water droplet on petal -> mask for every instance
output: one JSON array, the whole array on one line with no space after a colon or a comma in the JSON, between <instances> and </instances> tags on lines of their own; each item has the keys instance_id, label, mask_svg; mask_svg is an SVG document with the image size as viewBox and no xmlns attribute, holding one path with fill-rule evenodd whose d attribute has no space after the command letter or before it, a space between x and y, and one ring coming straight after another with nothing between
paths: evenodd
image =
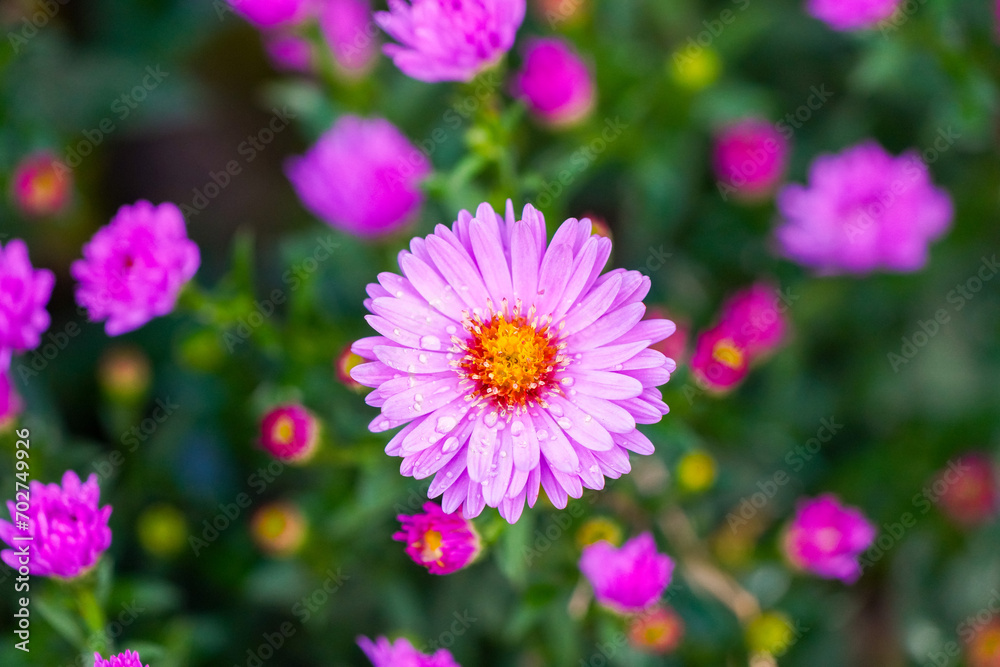
<instances>
[{"instance_id":1,"label":"water droplet on petal","mask_svg":"<svg viewBox=\"0 0 1000 667\"><path fill-rule=\"evenodd\" d=\"M566 429L570 429L572 426L572 422L567 418L563 417L558 420L557 423L560 428Z\"/></svg>"},{"instance_id":2,"label":"water droplet on petal","mask_svg":"<svg viewBox=\"0 0 1000 667\"><path fill-rule=\"evenodd\" d=\"M425 354L419 354L418 357L418 361L422 364L426 364L428 360L427 355Z\"/></svg>"},{"instance_id":3,"label":"water droplet on petal","mask_svg":"<svg viewBox=\"0 0 1000 667\"><path fill-rule=\"evenodd\" d=\"M454 417L448 416L442 416L437 421L435 430L439 433L448 433L456 427L457 421Z\"/></svg>"},{"instance_id":4,"label":"water droplet on petal","mask_svg":"<svg viewBox=\"0 0 1000 667\"><path fill-rule=\"evenodd\" d=\"M449 471L447 472L446 473L446 477L450 479L451 477L452 479L454 475L453 472Z\"/></svg>"},{"instance_id":5,"label":"water droplet on petal","mask_svg":"<svg viewBox=\"0 0 1000 667\"><path fill-rule=\"evenodd\" d=\"M445 453L449 453L456 450L459 445L459 441L457 437L453 436L447 438L443 446L442 451ZM451 472L447 475L451 478Z\"/></svg>"},{"instance_id":6,"label":"water droplet on petal","mask_svg":"<svg viewBox=\"0 0 1000 667\"><path fill-rule=\"evenodd\" d=\"M569 387L567 386L572 386L574 383L574 378L570 376L569 376L562 378L561 383L563 385Z\"/></svg>"},{"instance_id":7,"label":"water droplet on petal","mask_svg":"<svg viewBox=\"0 0 1000 667\"><path fill-rule=\"evenodd\" d=\"M557 417L561 417L564 413L562 408L557 404L553 404L548 408L551 414Z\"/></svg>"},{"instance_id":8,"label":"water droplet on petal","mask_svg":"<svg viewBox=\"0 0 1000 667\"><path fill-rule=\"evenodd\" d=\"M485 415L484 422L487 426L492 428L497 422L498 418L497 412L493 411Z\"/></svg>"},{"instance_id":9,"label":"water droplet on petal","mask_svg":"<svg viewBox=\"0 0 1000 667\"><path fill-rule=\"evenodd\" d=\"M593 419L593 417L591 415L587 414L586 416L585 414L584 421L586 423L590 423Z\"/></svg>"},{"instance_id":10,"label":"water droplet on petal","mask_svg":"<svg viewBox=\"0 0 1000 667\"><path fill-rule=\"evenodd\" d=\"M457 328L454 326L450 325L446 327L446 331L449 335L453 335L457 332Z\"/></svg>"},{"instance_id":11,"label":"water droplet on petal","mask_svg":"<svg viewBox=\"0 0 1000 667\"><path fill-rule=\"evenodd\" d=\"M598 465L594 464L594 465L590 466L589 471L593 474L598 474L600 469Z\"/></svg>"},{"instance_id":12,"label":"water droplet on petal","mask_svg":"<svg viewBox=\"0 0 1000 667\"><path fill-rule=\"evenodd\" d=\"M441 349L441 342L438 337L431 335L420 337L420 346L424 349L435 351Z\"/></svg>"},{"instance_id":13,"label":"water droplet on petal","mask_svg":"<svg viewBox=\"0 0 1000 667\"><path fill-rule=\"evenodd\" d=\"M537 432L537 438L540 440L544 439L549 436L548 435L547 431L543 429Z\"/></svg>"},{"instance_id":14,"label":"water droplet on petal","mask_svg":"<svg viewBox=\"0 0 1000 667\"><path fill-rule=\"evenodd\" d=\"M524 429L523 423L519 421L514 421L511 426L511 435L514 437L519 437L523 433Z\"/></svg>"}]
</instances>

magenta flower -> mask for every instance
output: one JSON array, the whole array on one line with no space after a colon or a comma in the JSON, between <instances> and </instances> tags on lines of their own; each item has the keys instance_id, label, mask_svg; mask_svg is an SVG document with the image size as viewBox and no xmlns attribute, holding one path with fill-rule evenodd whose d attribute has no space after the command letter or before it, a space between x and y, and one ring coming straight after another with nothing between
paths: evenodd
<instances>
[{"instance_id":1,"label":"magenta flower","mask_svg":"<svg viewBox=\"0 0 1000 667\"><path fill-rule=\"evenodd\" d=\"M863 274L881 269L900 272L917 271L927 263L929 243L944 234L951 225L953 210L950 195L932 184L927 168L915 151L895 158L872 140L835 155L818 157L810 168L810 186L788 185L779 192L777 203L785 222L775 232L783 253L791 259L825 274L850 273Z\"/></svg>"},{"instance_id":2,"label":"magenta flower","mask_svg":"<svg viewBox=\"0 0 1000 667\"><path fill-rule=\"evenodd\" d=\"M668 556L658 553L653 536L647 532L634 538L617 548L605 541L600 541L584 548L579 563L580 570L590 582L599 603L619 613L625 614L642 610L657 602L670 582L675 564Z\"/></svg>"},{"instance_id":3,"label":"magenta flower","mask_svg":"<svg viewBox=\"0 0 1000 667\"><path fill-rule=\"evenodd\" d=\"M175 204L165 203L155 206L147 201L139 201L131 206L122 206L109 224L99 230L83 248L83 259L72 263L71 273L78 282L76 302L87 309L91 321L106 321L105 330L109 336L115 336L137 329L156 317L168 314L174 309L180 290L195 274L201 262L198 246L187 238L183 215Z\"/></svg>"},{"instance_id":4,"label":"magenta flower","mask_svg":"<svg viewBox=\"0 0 1000 667\"><path fill-rule=\"evenodd\" d=\"M406 543L406 552L417 564L427 567L430 573L441 575L451 574L469 565L478 555L481 549L480 537L473 524L458 513L447 514L435 503L429 502L424 505L424 514L408 515L400 515L396 518L401 522L403 530L394 534L392 539Z\"/></svg>"},{"instance_id":5,"label":"magenta flower","mask_svg":"<svg viewBox=\"0 0 1000 667\"><path fill-rule=\"evenodd\" d=\"M420 479L436 475L428 494L433 498L443 494L442 509L448 514L462 507L467 519L478 515L487 504L512 523L520 517L525 501L533 507L541 485L555 506L566 507L568 496L581 497L583 487L602 489L605 477L617 478L631 469L627 451L650 455L654 448L635 423L656 423L668 410L656 387L668 381L675 362L648 347L674 332L672 321L642 319L650 280L638 272L619 269L600 275L611 251L611 240L591 235L591 221L566 220L547 246L544 217L528 204L519 222L509 201L504 219L483 203L474 216L463 210L452 228L441 225L428 237L414 239L398 259L405 277L385 272L368 289L369 324L382 335L357 341L352 351L371 362L353 368L352 378L375 389L365 400L382 411L369 427L375 433L406 425L388 444L386 453L403 457L401 473Z\"/></svg>"},{"instance_id":6,"label":"magenta flower","mask_svg":"<svg viewBox=\"0 0 1000 667\"><path fill-rule=\"evenodd\" d=\"M388 12L378 12L375 16L376 23L401 44L387 44L383 51L393 59L398 68L412 78L427 82L454 81L470 81L481 71L496 63L513 45L516 33L524 18L526 7L524 0L390 0Z\"/></svg>"},{"instance_id":7,"label":"magenta flower","mask_svg":"<svg viewBox=\"0 0 1000 667\"><path fill-rule=\"evenodd\" d=\"M271 28L281 25L288 25L304 18L310 0L226 0L230 5L242 16L259 28Z\"/></svg>"},{"instance_id":8,"label":"magenta flower","mask_svg":"<svg viewBox=\"0 0 1000 667\"><path fill-rule=\"evenodd\" d=\"M357 639L358 645L369 659L374 667L460 667L447 649L438 649L433 655L429 656L417 651L407 639L403 638L397 639L394 644L384 637L380 637L374 642L363 636Z\"/></svg>"},{"instance_id":9,"label":"magenta flower","mask_svg":"<svg viewBox=\"0 0 1000 667\"><path fill-rule=\"evenodd\" d=\"M23 404L10 377L8 370L0 368L0 431L4 430L13 423L23 409Z\"/></svg>"},{"instance_id":10,"label":"magenta flower","mask_svg":"<svg viewBox=\"0 0 1000 667\"><path fill-rule=\"evenodd\" d=\"M713 157L713 164L720 192L725 200L730 193L740 199L755 200L768 196L784 176L789 156L789 140L772 124L761 119L747 118L725 128L716 136Z\"/></svg>"},{"instance_id":11,"label":"magenta flower","mask_svg":"<svg viewBox=\"0 0 1000 667\"><path fill-rule=\"evenodd\" d=\"M62 485L54 484L45 485L37 481L31 481L29 485L30 502L27 511L17 512L14 500L7 502L12 522L0 520L0 539L11 548L0 553L3 562L18 570L26 562L31 575L71 579L84 574L92 568L110 545L112 536L107 522L112 511L111 506L99 507L99 489L96 474L91 474L86 483L82 483L75 472L67 470L62 479ZM32 536L30 541L17 539L25 536ZM27 524L26 528L19 524L23 521ZM25 559L25 547L29 555Z\"/></svg>"},{"instance_id":12,"label":"magenta flower","mask_svg":"<svg viewBox=\"0 0 1000 667\"><path fill-rule=\"evenodd\" d=\"M363 237L372 237L393 233L414 220L424 199L418 184L431 170L429 161L395 126L383 119L364 119L354 116L343 116L303 157L290 159L286 165L286 172L300 198L309 210L329 224L346 232Z\"/></svg>"},{"instance_id":13,"label":"magenta flower","mask_svg":"<svg viewBox=\"0 0 1000 667\"><path fill-rule=\"evenodd\" d=\"M40 335L50 326L50 317L46 309L55 281L54 273L46 269L34 269L30 261L27 247L21 239L13 239L4 247L0 246L0 367L7 367L11 352L23 352L37 347L40 342Z\"/></svg>"},{"instance_id":14,"label":"magenta flower","mask_svg":"<svg viewBox=\"0 0 1000 667\"><path fill-rule=\"evenodd\" d=\"M115 655L106 660L102 659L99 653L95 653L94 660L94 667L144 667L140 659L138 652L126 651L126 652ZM145 667L149 667L147 664Z\"/></svg>"},{"instance_id":15,"label":"magenta flower","mask_svg":"<svg viewBox=\"0 0 1000 667\"><path fill-rule=\"evenodd\" d=\"M784 313L788 308L781 300L779 290L772 285L760 282L737 292L723 305L721 319L726 322L733 334L735 343L751 358L755 359L772 351L783 343L789 327Z\"/></svg>"},{"instance_id":16,"label":"magenta flower","mask_svg":"<svg viewBox=\"0 0 1000 667\"><path fill-rule=\"evenodd\" d=\"M837 579L849 584L853 583L862 575L858 558L875 540L878 531L859 510L842 505L834 494L827 494L814 499L804 499L799 501L796 514L785 536L784 545L786 556L793 565L824 578Z\"/></svg>"},{"instance_id":17,"label":"magenta flower","mask_svg":"<svg viewBox=\"0 0 1000 667\"><path fill-rule=\"evenodd\" d=\"M875 27L879 22L892 16L901 0L807 0L806 9L810 15L827 23L832 29L840 31L851 31Z\"/></svg>"},{"instance_id":18,"label":"magenta flower","mask_svg":"<svg viewBox=\"0 0 1000 667\"><path fill-rule=\"evenodd\" d=\"M349 76L359 76L368 72L375 64L378 54L378 41L372 32L373 13L370 0L327 0L320 14L320 25L327 42L331 48L334 59L340 70Z\"/></svg>"},{"instance_id":19,"label":"magenta flower","mask_svg":"<svg viewBox=\"0 0 1000 667\"><path fill-rule=\"evenodd\" d=\"M585 118L594 109L596 89L593 77L588 67L567 41L557 38L529 40L525 53L523 70L513 80L514 95L524 100L530 110L545 122L555 126L571 125Z\"/></svg>"},{"instance_id":20,"label":"magenta flower","mask_svg":"<svg viewBox=\"0 0 1000 667\"><path fill-rule=\"evenodd\" d=\"M719 394L731 391L745 379L749 372L750 358L746 349L739 341L739 331L724 321L698 335L690 364L693 376L698 384L706 390Z\"/></svg>"},{"instance_id":21,"label":"magenta flower","mask_svg":"<svg viewBox=\"0 0 1000 667\"><path fill-rule=\"evenodd\" d=\"M308 72L312 70L313 62L312 47L308 40L294 33L277 32L264 35L264 44L268 55L274 67L281 70L293 72Z\"/></svg>"},{"instance_id":22,"label":"magenta flower","mask_svg":"<svg viewBox=\"0 0 1000 667\"><path fill-rule=\"evenodd\" d=\"M313 414L301 405L288 405L272 409L265 415L261 423L261 435L260 444L263 449L279 460L291 463L305 463L314 455L320 441L320 422Z\"/></svg>"},{"instance_id":23,"label":"magenta flower","mask_svg":"<svg viewBox=\"0 0 1000 667\"><path fill-rule=\"evenodd\" d=\"M12 193L15 204L26 215L34 217L42 217L55 215L65 210L69 202L72 189L72 180L68 169L61 173L56 156L46 150L31 154L18 163L12 178Z\"/></svg>"}]
</instances>

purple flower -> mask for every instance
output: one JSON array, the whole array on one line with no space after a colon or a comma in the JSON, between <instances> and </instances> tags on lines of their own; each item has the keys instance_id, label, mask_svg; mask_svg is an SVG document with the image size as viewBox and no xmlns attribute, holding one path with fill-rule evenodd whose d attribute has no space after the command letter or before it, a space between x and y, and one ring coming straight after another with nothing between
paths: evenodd
<instances>
[{"instance_id":1,"label":"purple flower","mask_svg":"<svg viewBox=\"0 0 1000 667\"><path fill-rule=\"evenodd\" d=\"M105 329L108 336L116 336L139 328L155 317L169 314L174 308L180 289L196 274L200 261L199 248L187 238L183 216L173 203L165 203L155 206L147 201L139 201L134 205L121 207L109 224L99 230L83 249L83 259L72 263L71 273L78 282L76 297L78 303L87 309L91 321L106 321Z\"/></svg>"},{"instance_id":2,"label":"purple flower","mask_svg":"<svg viewBox=\"0 0 1000 667\"><path fill-rule=\"evenodd\" d=\"M452 81L470 81L481 71L496 63L513 45L516 33L524 18L526 7L524 0L389 0L389 12L378 12L375 16L376 23L401 44L386 44L384 51L404 73L413 78L427 82Z\"/></svg>"},{"instance_id":3,"label":"purple flower","mask_svg":"<svg viewBox=\"0 0 1000 667\"><path fill-rule=\"evenodd\" d=\"M400 515L396 518L401 522L403 530L394 534L392 539L406 543L406 552L415 562L428 568L430 573L441 575L451 574L469 565L478 555L481 549L480 537L472 523L457 513L447 514L435 503L429 502L424 505L424 514L408 515Z\"/></svg>"},{"instance_id":4,"label":"purple flower","mask_svg":"<svg viewBox=\"0 0 1000 667\"><path fill-rule=\"evenodd\" d=\"M530 110L546 122L558 126L570 125L585 118L594 108L596 91L592 75L587 65L567 42L559 38L531 39L526 49L523 69L513 82L515 95L525 101Z\"/></svg>"},{"instance_id":5,"label":"purple flower","mask_svg":"<svg viewBox=\"0 0 1000 667\"><path fill-rule=\"evenodd\" d=\"M320 421L303 406L294 404L273 408L265 415L261 422L261 435L260 444L263 449L276 458L287 463L305 463L315 454L320 440Z\"/></svg>"},{"instance_id":6,"label":"purple flower","mask_svg":"<svg viewBox=\"0 0 1000 667\"><path fill-rule=\"evenodd\" d=\"M779 192L777 204L784 221L775 234L785 256L825 274L849 273L864 274L880 269L899 272L917 271L927 263L929 244L947 231L952 221L953 209L949 193L933 186L926 166L915 151L894 157L872 140L835 155L820 156L810 167L809 186L788 185Z\"/></svg>"},{"instance_id":7,"label":"purple flower","mask_svg":"<svg viewBox=\"0 0 1000 667\"><path fill-rule=\"evenodd\" d=\"M378 55L378 40L369 31L373 18L373 14L370 0L327 0L320 15L320 25L327 42L331 48L334 58L341 71L350 76L359 76L370 70L375 63Z\"/></svg>"},{"instance_id":8,"label":"purple flower","mask_svg":"<svg viewBox=\"0 0 1000 667\"><path fill-rule=\"evenodd\" d=\"M368 289L368 322L381 336L361 339L352 346L355 353L371 362L354 367L351 376L363 385L377 388L365 400L382 411L369 427L374 433L406 425L388 444L386 453L403 457L401 473L422 479L436 474L428 496L443 496L442 507L448 514L462 507L467 519L479 515L485 505L496 507L511 524L520 517L525 501L532 507L542 486L555 507L566 507L568 496L581 497L583 488L603 489L605 477L617 478L630 471L628 451L650 455L654 445L636 428L636 423L656 423L668 410L656 388L667 381L676 364L649 346L675 331L669 320L642 320L650 280L638 272L619 269L600 275L611 251L611 240L593 235L589 219L564 221L547 247L545 220L533 206L527 205L519 222L509 201L504 219L483 203L474 216L463 210L451 229L441 224L427 238L416 238L398 258L404 277L384 272Z\"/></svg>"},{"instance_id":9,"label":"purple flower","mask_svg":"<svg viewBox=\"0 0 1000 667\"><path fill-rule=\"evenodd\" d=\"M369 659L374 667L460 667L447 649L438 649L433 655L429 656L418 652L406 638L397 639L394 644L384 637L380 637L374 642L366 637L361 636L357 640L358 645Z\"/></svg>"},{"instance_id":10,"label":"purple flower","mask_svg":"<svg viewBox=\"0 0 1000 667\"><path fill-rule=\"evenodd\" d=\"M29 258L27 246L19 239L12 239L5 248L0 245L0 367L6 367L11 352L22 352L38 347L41 335L49 326L50 318L46 308L55 282L54 273L45 269L34 270Z\"/></svg>"},{"instance_id":11,"label":"purple flower","mask_svg":"<svg viewBox=\"0 0 1000 667\"><path fill-rule=\"evenodd\" d=\"M877 23L890 17L894 13L901 0L807 0L807 10L812 16L825 22L832 28L839 31L850 31L874 27Z\"/></svg>"},{"instance_id":12,"label":"purple flower","mask_svg":"<svg viewBox=\"0 0 1000 667\"><path fill-rule=\"evenodd\" d=\"M671 580L675 563L668 556L658 553L653 536L647 532L634 538L617 548L603 540L584 548L579 564L580 569L590 582L599 603L619 613L639 612L657 602Z\"/></svg>"},{"instance_id":13,"label":"purple flower","mask_svg":"<svg viewBox=\"0 0 1000 667\"><path fill-rule=\"evenodd\" d=\"M268 28L293 23L304 17L305 12L310 0L226 0L234 9L245 18L259 28Z\"/></svg>"},{"instance_id":14,"label":"purple flower","mask_svg":"<svg viewBox=\"0 0 1000 667\"><path fill-rule=\"evenodd\" d=\"M55 484L45 485L35 480L29 483L29 506L26 512L17 512L15 502L9 500L7 504L12 521L20 522L24 514L27 528L0 519L0 539L12 548L0 553L3 561L17 570L22 564L17 550L29 544L28 566L31 575L71 579L85 573L96 564L100 557L110 545L112 536L107 522L112 510L110 506L99 507L99 489L96 474L91 474L86 483L82 483L75 472L67 471L62 478L62 486ZM17 536L33 536L31 541L18 541Z\"/></svg>"},{"instance_id":15,"label":"purple flower","mask_svg":"<svg viewBox=\"0 0 1000 667\"><path fill-rule=\"evenodd\" d=\"M126 652L115 655L106 660L102 659L99 653L95 653L94 660L94 667L143 667L138 652L126 651ZM147 664L145 667L149 667Z\"/></svg>"},{"instance_id":16,"label":"purple flower","mask_svg":"<svg viewBox=\"0 0 1000 667\"><path fill-rule=\"evenodd\" d=\"M383 119L365 119L348 115L340 118L303 157L290 159L286 166L286 172L300 198L308 209L332 226L361 237L374 237L395 232L415 218L424 198L418 184L431 170L430 164L424 155L391 123Z\"/></svg>"},{"instance_id":17,"label":"purple flower","mask_svg":"<svg viewBox=\"0 0 1000 667\"><path fill-rule=\"evenodd\" d=\"M16 419L23 409L23 404L10 377L8 370L0 368L0 432L6 429Z\"/></svg>"},{"instance_id":18,"label":"purple flower","mask_svg":"<svg viewBox=\"0 0 1000 667\"><path fill-rule=\"evenodd\" d=\"M769 195L784 175L787 164L789 149L788 140L770 123L761 119L747 118L725 128L716 136L713 157L713 165L719 183L718 187L724 198L731 193L742 199L755 200Z\"/></svg>"},{"instance_id":19,"label":"purple flower","mask_svg":"<svg viewBox=\"0 0 1000 667\"><path fill-rule=\"evenodd\" d=\"M804 499L799 502L796 514L785 536L784 547L788 559L796 566L824 578L837 579L849 584L857 580L862 572L857 558L874 542L877 532L875 526L870 523L859 510L843 506L833 494L827 494L814 499Z\"/></svg>"}]
</instances>

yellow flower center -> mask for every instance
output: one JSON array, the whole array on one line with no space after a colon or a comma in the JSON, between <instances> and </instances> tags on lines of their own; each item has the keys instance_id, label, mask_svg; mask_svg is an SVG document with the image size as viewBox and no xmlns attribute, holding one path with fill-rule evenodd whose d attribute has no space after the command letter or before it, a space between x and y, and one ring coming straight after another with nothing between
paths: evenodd
<instances>
[{"instance_id":1,"label":"yellow flower center","mask_svg":"<svg viewBox=\"0 0 1000 667\"><path fill-rule=\"evenodd\" d=\"M294 421L288 416L283 415L276 420L272 430L272 438L275 443L282 445L288 445L292 443L295 433Z\"/></svg>"},{"instance_id":2,"label":"yellow flower center","mask_svg":"<svg viewBox=\"0 0 1000 667\"><path fill-rule=\"evenodd\" d=\"M490 398L501 413L520 411L535 403L544 404L544 394L554 387L554 373L567 362L560 353L563 346L557 343L548 323L537 323L519 315L516 308L512 317L495 313L488 321L470 320L465 327L472 336L470 340L460 343L460 349L466 353L458 363L459 373L472 382L473 387L466 399L478 401Z\"/></svg>"},{"instance_id":3,"label":"yellow flower center","mask_svg":"<svg viewBox=\"0 0 1000 667\"><path fill-rule=\"evenodd\" d=\"M416 546L422 547L421 558L426 562L439 561L442 556L442 536L439 531L429 530L424 533L422 540Z\"/></svg>"},{"instance_id":4,"label":"yellow flower center","mask_svg":"<svg viewBox=\"0 0 1000 667\"><path fill-rule=\"evenodd\" d=\"M732 341L725 339L715 344L712 355L715 360L733 370L737 370L745 364L745 357L741 349L736 346Z\"/></svg>"}]
</instances>

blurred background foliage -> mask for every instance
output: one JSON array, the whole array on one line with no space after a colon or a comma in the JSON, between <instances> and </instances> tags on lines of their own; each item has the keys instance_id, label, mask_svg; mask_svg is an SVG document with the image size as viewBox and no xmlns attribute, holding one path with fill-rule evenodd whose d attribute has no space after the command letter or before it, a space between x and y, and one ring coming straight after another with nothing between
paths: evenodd
<instances>
[{"instance_id":1,"label":"blurred background foliage","mask_svg":"<svg viewBox=\"0 0 1000 667\"><path fill-rule=\"evenodd\" d=\"M0 176L4 190L17 161L34 149L66 152L95 135L102 140L75 170L70 210L56 219L26 220L5 197L0 203L0 232L28 242L34 263L57 272L51 332L81 331L17 385L29 406L33 479L55 482L67 468L100 474L115 537L99 588L109 619L126 618L116 644L139 649L152 666L251 664L269 635L293 628L267 665L366 665L356 635L405 634L418 646L447 645L464 666L601 665L603 646L617 665L746 665L750 643L734 614L679 573L667 595L687 626L683 645L670 657L645 656L621 642L622 622L605 612L581 607L578 533L590 517L612 517L629 536L650 528L670 554L679 553L666 518L680 508L717 565L799 631L781 647L780 665L926 665L1000 587L1000 526L963 530L933 508L923 515L913 499L950 459L969 449L1000 453L1000 282L989 282L958 312L947 296L1000 249L997 76L1000 70L992 6L981 0L915 2L897 29L843 35L806 16L798 0L576 2L578 15L555 26L531 11L506 67L516 69L525 37L559 32L595 64L600 101L588 124L562 133L536 125L509 97L505 84L480 96L475 86L429 85L406 78L383 56L371 76L357 82L277 73L269 64L256 31L221 4L188 0L96 0L65 3L23 44L11 39L45 3L0 1ZM633 473L557 512L544 501L509 528L489 509L476 522L491 544L482 561L450 577L430 577L391 540L397 513L418 510L428 483L404 478L366 426L376 412L336 379L332 362L349 341L369 334L363 316L364 285L394 264L409 235L370 245L329 229L303 211L281 166L346 112L387 116L419 144L444 127L444 141L433 140L431 197L413 231L422 235L482 201L540 204L552 230L563 218L593 215L607 220L615 239L613 265L642 270L653 279L650 299L699 330L710 324L728 293L767 277L792 296L793 338L734 393L718 399L698 390L683 368L663 390L672 413L645 431L658 447L654 457L633 459ZM772 252L773 201L744 205L720 196L709 161L712 132L726 121L752 114L778 121L795 112L819 86L833 94L794 131L789 181L802 182L813 158L873 136L892 152L931 149L942 131L959 137L930 164L934 180L955 198L955 225L922 273L818 279ZM184 303L194 313L161 319L112 341L75 309L68 270L82 243L122 205L141 198L193 206L187 229L202 250L203 266ZM793 574L779 556L780 529L800 495L825 491L863 508L886 535L907 511L918 517L852 587ZM276 466L255 445L258 419L267 405L300 399L325 420L325 443L316 461L305 469ZM55 582L34 580L31 655L0 642L0 665L76 665L65 589ZM295 558L266 557L251 541L249 516L272 499L297 502L309 523L309 539ZM942 307L952 316L912 359L894 369L888 359ZM824 418L844 426L798 471L786 457L816 435ZM249 160L239 146L270 123L276 109L295 119ZM743 523L728 520L752 494L766 491L779 470L791 479ZM683 480L678 465L690 452L707 452L718 478ZM238 332L276 289L288 299L247 336ZM578 154L612 122L624 128L593 160ZM9 639L13 573L3 568L0 627ZM151 67L167 74L134 105L115 103L144 81ZM205 186L234 159L243 170L209 200ZM13 490L13 438L4 433L0 484ZM121 380L111 369L124 350L141 351ZM213 540L209 525L234 507L240 511ZM323 244L336 244L328 261L308 261ZM556 188L562 170L572 173L568 186ZM250 507L233 505L241 492L251 497ZM109 118L114 131L93 134Z\"/></svg>"}]
</instances>

